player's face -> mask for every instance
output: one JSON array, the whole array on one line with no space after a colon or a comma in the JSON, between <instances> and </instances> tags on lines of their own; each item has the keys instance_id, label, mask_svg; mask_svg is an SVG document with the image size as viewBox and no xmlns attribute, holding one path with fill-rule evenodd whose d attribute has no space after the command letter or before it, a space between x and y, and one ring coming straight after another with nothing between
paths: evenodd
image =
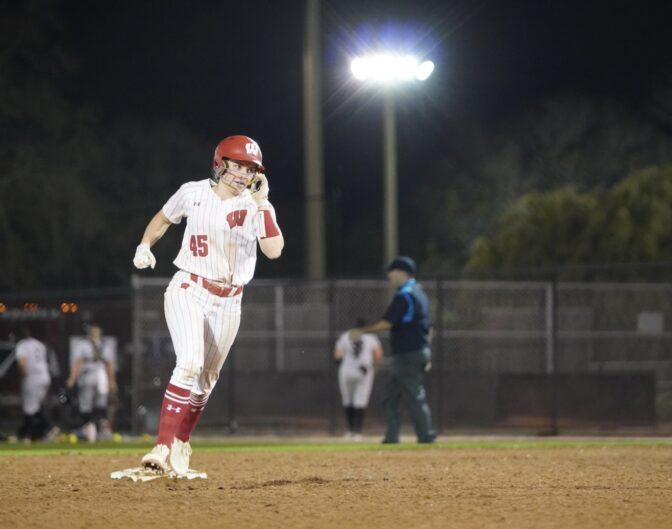
<instances>
[{"instance_id":1,"label":"player's face","mask_svg":"<svg viewBox=\"0 0 672 529\"><path fill-rule=\"evenodd\" d=\"M394 269L387 272L387 276L389 281L394 287L398 287L407 281L410 276L406 272L399 270Z\"/></svg>"},{"instance_id":2,"label":"player's face","mask_svg":"<svg viewBox=\"0 0 672 529\"><path fill-rule=\"evenodd\" d=\"M241 193L253 180L257 171L256 165L251 162L244 161L228 160L228 165L222 176L222 181L237 193Z\"/></svg>"},{"instance_id":3,"label":"player's face","mask_svg":"<svg viewBox=\"0 0 672 529\"><path fill-rule=\"evenodd\" d=\"M100 341L102 337L102 329L99 327L94 325L89 327L89 330L88 334L90 339L96 341Z\"/></svg>"}]
</instances>

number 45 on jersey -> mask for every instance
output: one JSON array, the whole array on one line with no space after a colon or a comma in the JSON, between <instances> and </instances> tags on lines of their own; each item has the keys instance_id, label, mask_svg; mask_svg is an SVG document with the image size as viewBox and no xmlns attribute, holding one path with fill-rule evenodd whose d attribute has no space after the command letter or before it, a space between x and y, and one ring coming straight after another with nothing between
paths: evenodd
<instances>
[{"instance_id":1,"label":"number 45 on jersey","mask_svg":"<svg viewBox=\"0 0 672 529\"><path fill-rule=\"evenodd\" d=\"M190 249L194 257L204 257L208 255L208 248L207 235L203 234L204 235L192 235L190 239Z\"/></svg>"},{"instance_id":2,"label":"number 45 on jersey","mask_svg":"<svg viewBox=\"0 0 672 529\"><path fill-rule=\"evenodd\" d=\"M190 249L194 257L204 257L208 255L208 248L207 235L202 234L200 235L192 235L190 239ZM243 226L247 214L247 210L237 210L227 214L227 221L231 229L237 226Z\"/></svg>"}]
</instances>

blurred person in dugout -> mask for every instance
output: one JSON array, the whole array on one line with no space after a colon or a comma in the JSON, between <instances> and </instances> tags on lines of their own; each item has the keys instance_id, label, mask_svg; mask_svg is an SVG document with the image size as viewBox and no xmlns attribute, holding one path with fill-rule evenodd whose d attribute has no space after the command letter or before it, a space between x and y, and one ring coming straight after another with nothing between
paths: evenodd
<instances>
[{"instance_id":1,"label":"blurred person in dugout","mask_svg":"<svg viewBox=\"0 0 672 529\"><path fill-rule=\"evenodd\" d=\"M385 437L382 443L399 443L400 428L399 405L403 399L410 413L419 443L432 443L436 439L423 381L423 375L431 366L430 336L431 328L428 298L415 278L417 267L413 259L406 256L398 256L387 266L387 276L390 283L396 290L392 300L381 320L370 325L350 330L350 339L356 340L366 333L375 333L390 330L392 372L384 396L384 403L387 425Z\"/></svg>"},{"instance_id":2,"label":"blurred person in dugout","mask_svg":"<svg viewBox=\"0 0 672 529\"><path fill-rule=\"evenodd\" d=\"M21 378L21 394L23 417L23 422L17 435L24 441L43 440L53 440L60 432L59 428L54 426L46 416L44 410L44 405L51 382L49 367L48 351L44 343L33 337L31 331L27 326L21 330L22 339L18 341L15 347L15 354Z\"/></svg>"},{"instance_id":3,"label":"blurred person in dugout","mask_svg":"<svg viewBox=\"0 0 672 529\"><path fill-rule=\"evenodd\" d=\"M70 390L77 386L78 405L82 421L82 425L79 434L91 443L97 440L108 440L112 438L112 427L110 418L108 414L108 406L111 395L116 397L117 391L117 386L115 374L117 364L116 351L116 339L112 337L104 337L101 326L95 324L91 324L85 327L87 333L85 337L73 335L70 339L70 360L71 370L66 385Z\"/></svg>"},{"instance_id":4,"label":"blurred person in dugout","mask_svg":"<svg viewBox=\"0 0 672 529\"><path fill-rule=\"evenodd\" d=\"M337 340L333 354L335 361L339 364L338 377L340 391L348 428L345 436L356 440L361 439L365 412L368 405L376 370L380 364L383 354L382 346L377 336L370 334L362 334L357 340L352 340L346 331ZM358 318L356 324L359 328L365 324L363 319Z\"/></svg>"}]
</instances>

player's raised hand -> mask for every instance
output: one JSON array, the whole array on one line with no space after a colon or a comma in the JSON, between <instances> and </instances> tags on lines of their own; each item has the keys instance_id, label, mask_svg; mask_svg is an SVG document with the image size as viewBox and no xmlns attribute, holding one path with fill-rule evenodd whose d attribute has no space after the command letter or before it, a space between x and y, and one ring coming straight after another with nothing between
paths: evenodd
<instances>
[{"instance_id":1,"label":"player's raised hand","mask_svg":"<svg viewBox=\"0 0 672 529\"><path fill-rule=\"evenodd\" d=\"M137 246L133 262L134 266L139 269L143 269L148 267L155 268L156 260L150 249L149 244L144 243Z\"/></svg>"},{"instance_id":2,"label":"player's raised hand","mask_svg":"<svg viewBox=\"0 0 672 529\"><path fill-rule=\"evenodd\" d=\"M251 195L259 207L269 206L268 205L269 185L266 177L262 172L258 172L255 177L251 185Z\"/></svg>"}]
</instances>

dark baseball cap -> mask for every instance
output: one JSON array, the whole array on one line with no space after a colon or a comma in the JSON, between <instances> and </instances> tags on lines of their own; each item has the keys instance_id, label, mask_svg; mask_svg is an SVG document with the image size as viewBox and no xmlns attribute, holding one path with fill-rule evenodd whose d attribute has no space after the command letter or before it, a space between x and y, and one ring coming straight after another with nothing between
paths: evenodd
<instances>
[{"instance_id":1,"label":"dark baseball cap","mask_svg":"<svg viewBox=\"0 0 672 529\"><path fill-rule=\"evenodd\" d=\"M397 256L387 267L386 271L395 270L401 270L407 272L409 275L414 276L417 270L417 266L414 260L407 256Z\"/></svg>"}]
</instances>

